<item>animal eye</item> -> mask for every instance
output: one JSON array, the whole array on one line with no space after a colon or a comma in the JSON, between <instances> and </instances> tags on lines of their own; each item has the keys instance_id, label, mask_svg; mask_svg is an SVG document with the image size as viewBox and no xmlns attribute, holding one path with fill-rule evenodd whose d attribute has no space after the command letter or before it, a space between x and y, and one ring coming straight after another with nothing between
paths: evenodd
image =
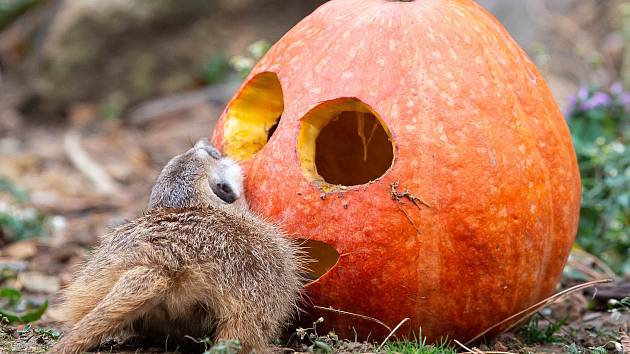
<instances>
[{"instance_id":1,"label":"animal eye","mask_svg":"<svg viewBox=\"0 0 630 354\"><path fill-rule=\"evenodd\" d=\"M217 149L213 147L210 147L206 149L206 150L211 157L218 160L219 159L221 158L221 155Z\"/></svg>"}]
</instances>

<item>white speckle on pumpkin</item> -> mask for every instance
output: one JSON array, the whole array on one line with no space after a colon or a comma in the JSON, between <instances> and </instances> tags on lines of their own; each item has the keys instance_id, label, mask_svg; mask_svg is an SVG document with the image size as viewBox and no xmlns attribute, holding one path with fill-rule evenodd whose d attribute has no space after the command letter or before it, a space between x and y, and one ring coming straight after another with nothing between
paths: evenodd
<instances>
[{"instance_id":1,"label":"white speckle on pumpkin","mask_svg":"<svg viewBox=\"0 0 630 354\"><path fill-rule=\"evenodd\" d=\"M341 76L342 79L352 79L354 76L355 75L351 72L344 72Z\"/></svg>"},{"instance_id":2,"label":"white speckle on pumpkin","mask_svg":"<svg viewBox=\"0 0 630 354\"><path fill-rule=\"evenodd\" d=\"M309 89L309 93L313 94L317 94L321 93L321 88L317 87L312 87Z\"/></svg>"},{"instance_id":3,"label":"white speckle on pumpkin","mask_svg":"<svg viewBox=\"0 0 630 354\"><path fill-rule=\"evenodd\" d=\"M397 45L396 40L393 40L393 39L389 41L389 49L390 51L394 51L395 50Z\"/></svg>"},{"instance_id":4,"label":"white speckle on pumpkin","mask_svg":"<svg viewBox=\"0 0 630 354\"><path fill-rule=\"evenodd\" d=\"M416 126L411 124L407 124L409 125L405 125L405 129L409 132L414 132L416 130Z\"/></svg>"},{"instance_id":5,"label":"white speckle on pumpkin","mask_svg":"<svg viewBox=\"0 0 630 354\"><path fill-rule=\"evenodd\" d=\"M439 122L436 126L435 128L437 132L441 134L444 133L444 124L441 122Z\"/></svg>"},{"instance_id":6,"label":"white speckle on pumpkin","mask_svg":"<svg viewBox=\"0 0 630 354\"><path fill-rule=\"evenodd\" d=\"M536 211L537 207L535 204L531 204L530 207L530 211L533 215Z\"/></svg>"},{"instance_id":7,"label":"white speckle on pumpkin","mask_svg":"<svg viewBox=\"0 0 630 354\"><path fill-rule=\"evenodd\" d=\"M502 207L500 211L496 214L500 217L507 217L508 214L507 209L506 207Z\"/></svg>"},{"instance_id":8,"label":"white speckle on pumpkin","mask_svg":"<svg viewBox=\"0 0 630 354\"><path fill-rule=\"evenodd\" d=\"M451 82L450 84L450 88L454 91L458 90L459 86L454 82Z\"/></svg>"},{"instance_id":9,"label":"white speckle on pumpkin","mask_svg":"<svg viewBox=\"0 0 630 354\"><path fill-rule=\"evenodd\" d=\"M442 59L442 55L437 51L433 51L432 54L431 54L434 59Z\"/></svg>"},{"instance_id":10,"label":"white speckle on pumpkin","mask_svg":"<svg viewBox=\"0 0 630 354\"><path fill-rule=\"evenodd\" d=\"M454 79L454 74L453 76L452 71L451 73L450 71L445 74L445 75L447 79L452 80Z\"/></svg>"},{"instance_id":11,"label":"white speckle on pumpkin","mask_svg":"<svg viewBox=\"0 0 630 354\"><path fill-rule=\"evenodd\" d=\"M475 63L481 65L483 63L483 59L480 57L476 57L475 59Z\"/></svg>"},{"instance_id":12,"label":"white speckle on pumpkin","mask_svg":"<svg viewBox=\"0 0 630 354\"><path fill-rule=\"evenodd\" d=\"M524 144L520 144L518 147L519 151L524 154L526 152L526 148Z\"/></svg>"},{"instance_id":13,"label":"white speckle on pumpkin","mask_svg":"<svg viewBox=\"0 0 630 354\"><path fill-rule=\"evenodd\" d=\"M379 57L376 61L377 64L382 67L385 65L385 58L383 57Z\"/></svg>"},{"instance_id":14,"label":"white speckle on pumpkin","mask_svg":"<svg viewBox=\"0 0 630 354\"><path fill-rule=\"evenodd\" d=\"M414 106L414 103L412 99L408 99L406 105L409 109L410 108Z\"/></svg>"}]
</instances>

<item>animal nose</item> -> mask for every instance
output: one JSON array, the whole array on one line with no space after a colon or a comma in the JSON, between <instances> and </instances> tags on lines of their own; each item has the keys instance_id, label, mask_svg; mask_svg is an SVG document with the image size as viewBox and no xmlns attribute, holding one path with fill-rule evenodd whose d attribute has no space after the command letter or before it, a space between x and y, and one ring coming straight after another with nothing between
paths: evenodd
<instances>
[{"instance_id":1,"label":"animal nose","mask_svg":"<svg viewBox=\"0 0 630 354\"><path fill-rule=\"evenodd\" d=\"M237 198L237 196L229 185L225 183L217 183L212 188L214 193L222 200L227 203L233 203Z\"/></svg>"}]
</instances>

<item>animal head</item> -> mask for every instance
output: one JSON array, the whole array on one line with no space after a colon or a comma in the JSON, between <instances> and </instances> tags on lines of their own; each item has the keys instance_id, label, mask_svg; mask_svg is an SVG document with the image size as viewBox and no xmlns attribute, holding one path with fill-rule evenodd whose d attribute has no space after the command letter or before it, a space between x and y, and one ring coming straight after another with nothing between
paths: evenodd
<instances>
[{"instance_id":1,"label":"animal head","mask_svg":"<svg viewBox=\"0 0 630 354\"><path fill-rule=\"evenodd\" d=\"M171 208L180 208L202 206L225 206L229 205L243 208L247 208L247 203L244 197L243 182L243 175L240 166L233 160L222 155L206 138L198 141L193 148L180 155L176 156L170 160L160 173L152 190L148 205L149 209L160 207Z\"/></svg>"}]
</instances>

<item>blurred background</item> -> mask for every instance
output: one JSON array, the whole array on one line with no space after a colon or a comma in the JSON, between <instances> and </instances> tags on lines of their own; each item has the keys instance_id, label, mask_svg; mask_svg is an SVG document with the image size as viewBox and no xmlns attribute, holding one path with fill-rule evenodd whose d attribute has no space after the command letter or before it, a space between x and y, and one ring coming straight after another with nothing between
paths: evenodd
<instances>
[{"instance_id":1,"label":"blurred background","mask_svg":"<svg viewBox=\"0 0 630 354\"><path fill-rule=\"evenodd\" d=\"M139 214L145 205L151 184L167 159L186 149L201 135L209 135L216 119L248 71L276 40L324 1L248 0L0 0L0 279L4 286L28 295L26 300L0 291L9 309L41 316L44 303L69 279L71 267L84 259L86 252L109 227ZM619 281L603 301L629 296L630 288L623 280L630 272L630 150L630 53L630 1L598 0L481 0L481 4L494 13L537 64L553 90L571 128L579 160L584 185L582 215L577 243L565 275L576 282L609 276Z\"/></svg>"}]
</instances>

